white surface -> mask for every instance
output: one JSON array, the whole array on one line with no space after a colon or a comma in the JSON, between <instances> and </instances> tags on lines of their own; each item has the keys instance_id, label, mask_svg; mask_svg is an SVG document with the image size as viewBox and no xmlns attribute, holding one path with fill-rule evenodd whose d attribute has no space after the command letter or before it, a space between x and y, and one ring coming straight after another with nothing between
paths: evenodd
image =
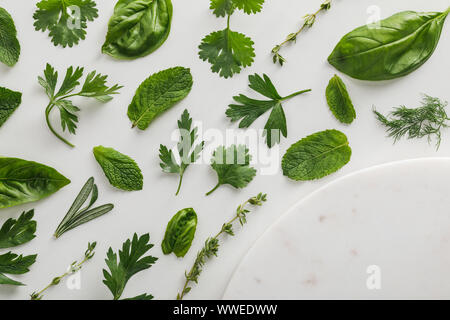
<instances>
[{"instance_id":1,"label":"white surface","mask_svg":"<svg viewBox=\"0 0 450 320\"><path fill-rule=\"evenodd\" d=\"M450 265L450 244L449 239L450 216L448 210L450 203L447 186L450 173L450 159L421 159L380 166L345 177L324 187L296 205L257 242L240 264L223 296L227 299L448 299L450 290L450 276L448 272Z\"/></svg>"},{"instance_id":2,"label":"white surface","mask_svg":"<svg viewBox=\"0 0 450 320\"><path fill-rule=\"evenodd\" d=\"M34 31L32 17L36 1L2 0L1 5L11 13L18 29L22 52L19 62L12 70L0 65L0 85L23 92L23 104L0 130L0 154L37 161L54 167L73 181L70 185L44 201L1 211L0 224L10 217L16 217L24 210L35 207L38 224L37 239L15 251L26 254L39 253L38 259L31 272L18 279L29 285L23 288L0 288L0 299L27 298L27 294L46 285L54 276L65 270L68 264L82 256L88 241L98 241L97 255L81 272L81 290L68 290L64 284L49 291L45 299L110 299L111 295L102 282L102 270L107 249L111 246L116 249L135 232L140 234L149 232L155 247L150 253L161 258L154 267L137 275L130 280L124 293L125 298L149 291L158 299L173 299L182 285L184 270L190 267L205 239L219 229L224 221L231 217L239 203L261 191L268 193L269 202L249 217L249 224L232 239L224 241L218 258L208 263L198 285L193 289L188 298L196 299L221 297L233 271L253 242L289 207L318 187L356 170L395 160L435 156L450 156L450 136L444 131L442 145L438 152L425 141L401 141L395 147L375 120L371 110L374 104L383 113L400 104L417 106L422 92L449 100L447 75L449 70L450 28L447 21L437 50L425 65L407 77L393 81L376 83L356 81L343 76L357 109L357 120L349 127L338 123L327 108L324 94L327 83L336 72L325 60L341 37L350 30L365 23L369 16L367 8L378 4L383 18L402 10L441 11L450 5L448 0L401 0L394 1L336 0L332 10L320 16L315 26L299 37L297 44L281 51L289 62L282 68L273 64L269 53L274 44L298 27L301 16L317 9L322 1L267 0L262 12L251 17L237 12L231 19L233 28L251 37L255 41L256 56L254 64L233 78L225 80L210 72L210 65L197 58L198 46L202 37L225 26L226 21L212 16L208 0L174 0L174 18L170 37L159 50L147 57L129 62L116 61L100 52L115 1L98 0L99 18L88 24L87 39L74 48L55 48L46 33ZM230 124L224 113L234 94L248 92L248 75L256 72L269 74L283 95L303 88L312 88L313 92L285 103L289 134L282 142L278 161L290 145L307 135L325 129L336 128L347 134L353 150L352 160L341 171L320 181L297 183L283 177L280 169L273 175L259 176L242 192L224 186L207 199L204 195L216 182L215 173L206 165L193 166L187 171L180 196L174 197L178 178L161 172L158 157L159 144L174 145L170 137L184 108L188 108L195 120L201 121L204 129L224 130L238 127ZM94 69L108 75L111 83L119 83L125 86L112 102L103 105L84 99L74 100L82 109L78 134L70 139L78 146L72 151L52 136L45 124L44 109L48 102L44 92L37 82L37 76L41 74L48 61L62 73L70 64L85 66L87 71ZM131 130L126 111L138 85L153 72L178 65L192 68L195 84L189 97L162 116L146 131ZM117 206L113 213L68 233L56 241L50 237L82 185L91 176L95 176L100 190L99 204L112 202ZM100 144L112 147L136 159L144 173L144 191L131 193L120 192L111 187L92 156L92 147ZM163 255L160 246L167 222L179 209L193 206L199 215L198 230L191 250L183 260ZM254 124L254 128L262 128L268 117L264 116Z\"/></svg>"}]
</instances>

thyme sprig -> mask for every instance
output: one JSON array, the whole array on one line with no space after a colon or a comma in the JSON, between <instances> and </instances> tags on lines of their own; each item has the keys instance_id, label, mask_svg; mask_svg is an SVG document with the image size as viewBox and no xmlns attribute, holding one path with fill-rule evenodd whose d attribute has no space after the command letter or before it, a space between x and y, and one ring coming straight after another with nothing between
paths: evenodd
<instances>
[{"instance_id":1,"label":"thyme sprig","mask_svg":"<svg viewBox=\"0 0 450 320\"><path fill-rule=\"evenodd\" d=\"M273 58L273 62L276 63L278 62L282 67L286 61L284 57L280 55L279 51L280 51L282 47L291 42L296 42L298 36L301 32L307 28L311 28L314 24L319 13L330 9L332 0L326 0L314 14L308 14L303 17L303 24L297 32L290 33L283 42L275 46L272 50Z\"/></svg>"},{"instance_id":2,"label":"thyme sprig","mask_svg":"<svg viewBox=\"0 0 450 320\"><path fill-rule=\"evenodd\" d=\"M191 282L198 283L198 279L207 260L217 255L219 248L219 237L224 234L227 234L231 236L235 236L233 225L235 221L239 221L240 225L243 226L247 223L247 214L251 212L247 207L247 205L260 206L267 200L267 194L260 193L256 196L251 198L239 205L236 211L236 214L233 219L223 224L221 230L213 237L208 238L205 242L204 246L197 254L195 262L189 272L185 272L185 283L181 292L177 294L177 300L181 300L190 292L192 288L190 285Z\"/></svg>"},{"instance_id":3,"label":"thyme sprig","mask_svg":"<svg viewBox=\"0 0 450 320\"><path fill-rule=\"evenodd\" d=\"M81 262L78 263L77 261L73 262L70 266L69 270L60 276L54 278L45 288L38 292L33 292L30 296L32 301L33 300L42 300L43 297L43 293L53 286L54 286L58 285L61 281L63 279L68 276L77 272L81 269L84 263L93 258L94 254L95 254L94 250L96 246L96 242L92 242L94 243L88 243L88 249L85 251L84 258Z\"/></svg>"},{"instance_id":4,"label":"thyme sprig","mask_svg":"<svg viewBox=\"0 0 450 320\"><path fill-rule=\"evenodd\" d=\"M396 142L405 136L409 139L419 138L418 139L426 137L431 145L434 136L436 143L436 150L439 149L441 141L441 130L450 126L446 123L450 119L447 114L445 108L448 104L448 102L443 101L438 98L425 95L423 95L422 106L414 109L409 108L402 106L393 109L388 118L374 109L373 111L380 122L387 128L388 136L394 138L394 143Z\"/></svg>"}]
</instances>

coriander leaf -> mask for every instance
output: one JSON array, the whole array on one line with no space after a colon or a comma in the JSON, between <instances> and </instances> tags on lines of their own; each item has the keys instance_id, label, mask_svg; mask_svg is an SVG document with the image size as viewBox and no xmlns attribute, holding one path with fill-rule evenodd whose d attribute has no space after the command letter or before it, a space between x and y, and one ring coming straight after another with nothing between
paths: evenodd
<instances>
[{"instance_id":1,"label":"coriander leaf","mask_svg":"<svg viewBox=\"0 0 450 320\"><path fill-rule=\"evenodd\" d=\"M129 191L142 190L143 186L143 177L140 169L134 160L127 156L111 148L106 148L102 146L98 146L93 149L94 156L103 170L111 185L122 190Z\"/></svg>"},{"instance_id":2,"label":"coriander leaf","mask_svg":"<svg viewBox=\"0 0 450 320\"><path fill-rule=\"evenodd\" d=\"M335 130L325 130L327 131L318 132L298 141L289 148L285 154L282 161L282 166L283 174L291 179L298 181L302 181L320 179L337 171L349 162L351 157L352 151L346 136L342 132Z\"/></svg>"},{"instance_id":3,"label":"coriander leaf","mask_svg":"<svg viewBox=\"0 0 450 320\"><path fill-rule=\"evenodd\" d=\"M18 246L26 243L30 241L35 238L36 226L36 221L32 220L34 213L34 209L27 212L23 212L17 220L13 219L9 219L5 222L0 230L0 248L8 248Z\"/></svg>"},{"instance_id":4,"label":"coriander leaf","mask_svg":"<svg viewBox=\"0 0 450 320\"><path fill-rule=\"evenodd\" d=\"M178 127L180 132L180 139L177 145L177 149L180 159L180 165L176 160L172 150L168 150L167 146L161 145L160 148L160 158L161 162L160 165L163 171L167 173L177 173L180 177L179 183L176 195L179 193L181 186L184 173L190 164L198 160L206 142L203 141L193 147L198 137L197 131L199 129L196 127L191 130L192 122L188 111L185 109L178 123Z\"/></svg>"},{"instance_id":5,"label":"coriander leaf","mask_svg":"<svg viewBox=\"0 0 450 320\"><path fill-rule=\"evenodd\" d=\"M36 4L37 9L33 16L35 20L34 24L36 31L44 31L49 30L49 34L55 46L60 45L65 48L67 46L71 47L78 44L80 39L84 40L86 35L87 21L92 21L99 16L95 1L89 0L42 0Z\"/></svg>"},{"instance_id":6,"label":"coriander leaf","mask_svg":"<svg viewBox=\"0 0 450 320\"><path fill-rule=\"evenodd\" d=\"M227 78L231 77L235 74L240 73L241 69L249 66L253 63L255 55L253 46L254 42L243 34L232 31L228 28L224 30L214 32L205 37L199 47L199 56L203 61L207 61L212 65L211 69L214 73L218 73L222 77Z\"/></svg>"},{"instance_id":7,"label":"coriander leaf","mask_svg":"<svg viewBox=\"0 0 450 320\"><path fill-rule=\"evenodd\" d=\"M264 3L264 0L232 0L233 4L239 9L243 10L245 13L249 14L256 13L260 12Z\"/></svg>"},{"instance_id":8,"label":"coriander leaf","mask_svg":"<svg viewBox=\"0 0 450 320\"><path fill-rule=\"evenodd\" d=\"M178 211L169 222L167 226L165 234L164 239L161 246L162 250L165 255L169 254L173 252L177 257L184 257L189 250L191 246L192 242L194 238L197 226L197 215L195 211L191 208L188 208Z\"/></svg>"},{"instance_id":9,"label":"coriander leaf","mask_svg":"<svg viewBox=\"0 0 450 320\"><path fill-rule=\"evenodd\" d=\"M19 58L21 49L19 42L17 38L17 33L14 22L10 14L4 9L0 7L0 61L10 67L14 66L17 62Z\"/></svg>"},{"instance_id":10,"label":"coriander leaf","mask_svg":"<svg viewBox=\"0 0 450 320\"><path fill-rule=\"evenodd\" d=\"M29 272L29 267L34 264L36 259L37 255L33 255L25 256L14 254L11 252L5 253L7 254L0 255L0 284L15 285L20 286L25 284L12 280L3 274L14 274L12 275L23 274Z\"/></svg>"},{"instance_id":11,"label":"coriander leaf","mask_svg":"<svg viewBox=\"0 0 450 320\"><path fill-rule=\"evenodd\" d=\"M192 89L193 81L190 69L181 67L176 67L161 71L152 75L143 82L139 87L128 109L128 116L133 124L133 128L137 126L141 130L145 130L154 120L158 116L172 107L178 102L186 97Z\"/></svg>"},{"instance_id":12,"label":"coriander leaf","mask_svg":"<svg viewBox=\"0 0 450 320\"><path fill-rule=\"evenodd\" d=\"M105 259L109 272L103 268L103 273L105 280L102 281L109 289L113 295L114 300L118 300L121 296L129 279L138 272L145 270L151 267L158 259L152 256L144 256L154 245L149 243L150 238L149 234L145 234L138 238L136 232L133 237L132 242L128 239L124 244L123 242L122 250L119 250L119 261L116 253L110 247L107 253L107 259ZM150 295L145 294L134 298L149 298Z\"/></svg>"},{"instance_id":13,"label":"coriander leaf","mask_svg":"<svg viewBox=\"0 0 450 320\"><path fill-rule=\"evenodd\" d=\"M266 141L269 148L280 142L280 137L282 133L284 137L287 137L287 130L286 117L282 106L282 102L301 94L311 91L310 89L297 92L285 97L281 97L269 77L265 73L262 78L259 74L249 75L249 87L264 96L271 100L258 100L250 98L242 94L232 98L239 104L230 104L226 112L227 117L233 122L241 120L239 124L239 128L247 128L257 119L266 112L273 109L265 126L264 136L266 136Z\"/></svg>"},{"instance_id":14,"label":"coriander leaf","mask_svg":"<svg viewBox=\"0 0 450 320\"><path fill-rule=\"evenodd\" d=\"M0 128L4 124L16 109L20 106L22 98L22 93L13 91L6 88L0 87Z\"/></svg>"},{"instance_id":15,"label":"coriander leaf","mask_svg":"<svg viewBox=\"0 0 450 320\"><path fill-rule=\"evenodd\" d=\"M211 0L210 7L210 8L217 17L224 17L227 15L232 14L234 8L233 4L233 0Z\"/></svg>"},{"instance_id":16,"label":"coriander leaf","mask_svg":"<svg viewBox=\"0 0 450 320\"><path fill-rule=\"evenodd\" d=\"M327 101L331 111L337 119L341 122L345 124L351 124L356 117L356 113L352 102L346 87L344 83L341 78L336 75L330 80L326 90L326 95Z\"/></svg>"},{"instance_id":17,"label":"coriander leaf","mask_svg":"<svg viewBox=\"0 0 450 320\"><path fill-rule=\"evenodd\" d=\"M221 146L214 151L212 160L211 161L211 167L216 171L218 178L218 184L210 191L205 195L209 195L222 185L228 184L236 188L244 188L251 182L256 174L256 170L250 166L251 155L249 153L249 149L243 145L235 146L237 145L233 145L228 148Z\"/></svg>"}]
</instances>

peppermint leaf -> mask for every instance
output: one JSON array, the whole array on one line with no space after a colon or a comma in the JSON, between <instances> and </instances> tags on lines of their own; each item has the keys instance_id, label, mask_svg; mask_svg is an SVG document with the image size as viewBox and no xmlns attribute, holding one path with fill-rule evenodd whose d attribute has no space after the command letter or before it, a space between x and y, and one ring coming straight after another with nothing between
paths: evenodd
<instances>
[{"instance_id":1,"label":"peppermint leaf","mask_svg":"<svg viewBox=\"0 0 450 320\"><path fill-rule=\"evenodd\" d=\"M17 33L14 22L10 14L4 9L0 7L0 61L10 67L14 66L17 62L19 58L21 49L19 42L17 38Z\"/></svg>"},{"instance_id":2,"label":"peppermint leaf","mask_svg":"<svg viewBox=\"0 0 450 320\"><path fill-rule=\"evenodd\" d=\"M13 113L17 109L21 103L22 95L21 93L10 90L6 88L0 87L0 128L4 124Z\"/></svg>"},{"instance_id":3,"label":"peppermint leaf","mask_svg":"<svg viewBox=\"0 0 450 320\"><path fill-rule=\"evenodd\" d=\"M326 90L326 95L327 101L331 111L337 119L341 122L345 124L351 124L356 117L356 113L352 102L348 92L346 86L340 77L336 75L330 80Z\"/></svg>"}]
</instances>

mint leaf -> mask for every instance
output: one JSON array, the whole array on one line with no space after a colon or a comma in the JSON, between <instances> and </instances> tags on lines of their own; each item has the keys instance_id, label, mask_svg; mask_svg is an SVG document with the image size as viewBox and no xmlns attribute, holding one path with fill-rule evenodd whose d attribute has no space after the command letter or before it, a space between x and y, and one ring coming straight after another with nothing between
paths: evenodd
<instances>
[{"instance_id":1,"label":"mint leaf","mask_svg":"<svg viewBox=\"0 0 450 320\"><path fill-rule=\"evenodd\" d=\"M22 255L18 256L18 255L11 252L5 253L7 254L0 255L0 284L12 285L21 286L25 284L11 279L4 274L14 274L12 275L23 274L29 272L29 267L34 264L36 259L37 255L22 256Z\"/></svg>"},{"instance_id":2,"label":"mint leaf","mask_svg":"<svg viewBox=\"0 0 450 320\"><path fill-rule=\"evenodd\" d=\"M326 90L326 95L327 101L331 111L337 119L341 122L345 124L351 124L356 117L356 113L352 102L345 85L341 78L336 75L330 80Z\"/></svg>"},{"instance_id":3,"label":"mint leaf","mask_svg":"<svg viewBox=\"0 0 450 320\"><path fill-rule=\"evenodd\" d=\"M14 66L17 62L19 58L21 49L19 42L17 38L17 33L14 22L10 14L4 9L0 7L0 61L10 67Z\"/></svg>"},{"instance_id":4,"label":"mint leaf","mask_svg":"<svg viewBox=\"0 0 450 320\"><path fill-rule=\"evenodd\" d=\"M192 89L193 81L190 69L181 67L176 67L161 71L152 75L141 84L137 90L132 102L129 106L128 111L128 116L133 124L133 128L137 126L139 129L144 130L153 122L155 118L172 107L178 102L186 97Z\"/></svg>"},{"instance_id":5,"label":"mint leaf","mask_svg":"<svg viewBox=\"0 0 450 320\"><path fill-rule=\"evenodd\" d=\"M36 225L36 221L32 220L34 213L34 209L27 212L23 212L17 220L13 219L9 219L5 222L0 230L0 248L8 248L18 246L26 243L30 241L35 238Z\"/></svg>"},{"instance_id":6,"label":"mint leaf","mask_svg":"<svg viewBox=\"0 0 450 320\"><path fill-rule=\"evenodd\" d=\"M163 171L167 173L179 173L180 179L176 195L179 193L181 186L184 173L190 164L197 161L204 147L205 142L203 141L195 145L195 142L198 137L198 128L196 127L191 130L192 122L188 111L185 109L178 123L178 127L180 132L180 139L177 145L177 149L180 159L180 163L177 162L175 158L172 150L168 150L166 146L160 144L160 158L161 162L160 165Z\"/></svg>"},{"instance_id":7,"label":"mint leaf","mask_svg":"<svg viewBox=\"0 0 450 320\"><path fill-rule=\"evenodd\" d=\"M231 77L235 74L240 73L241 69L249 66L253 63L255 55L253 46L254 42L243 34L232 31L228 28L224 30L214 32L205 37L199 47L199 56L203 61L207 61L212 65L211 69L214 73L218 73L222 77L227 78Z\"/></svg>"},{"instance_id":8,"label":"mint leaf","mask_svg":"<svg viewBox=\"0 0 450 320\"><path fill-rule=\"evenodd\" d=\"M71 47L78 44L80 39L84 40L86 35L87 21L92 21L99 16L95 1L89 0L42 0L36 4L37 9L33 16L35 20L34 24L36 31L44 31L49 30L49 34L55 46L60 45L65 48L67 46Z\"/></svg>"},{"instance_id":9,"label":"mint leaf","mask_svg":"<svg viewBox=\"0 0 450 320\"><path fill-rule=\"evenodd\" d=\"M0 127L5 123L12 114L19 106L21 104L22 94L18 92L13 91L6 88L0 87Z\"/></svg>"},{"instance_id":10,"label":"mint leaf","mask_svg":"<svg viewBox=\"0 0 450 320\"><path fill-rule=\"evenodd\" d=\"M214 151L212 160L211 161L211 167L216 171L218 178L218 184L210 191L205 195L209 195L222 185L228 184L236 188L244 188L251 182L256 174L256 170L250 166L251 155L249 153L249 149L243 145L235 146L237 145L233 145L228 148L221 146Z\"/></svg>"},{"instance_id":11,"label":"mint leaf","mask_svg":"<svg viewBox=\"0 0 450 320\"><path fill-rule=\"evenodd\" d=\"M299 141L291 146L287 151L282 160L282 166L283 174L291 179L299 181L313 180L322 178L339 170L350 161L352 151L346 136L342 132L335 130L325 130L311 135Z\"/></svg>"},{"instance_id":12,"label":"mint leaf","mask_svg":"<svg viewBox=\"0 0 450 320\"><path fill-rule=\"evenodd\" d=\"M226 112L227 117L233 122L241 120L239 124L239 128L248 128L255 120L268 111L273 109L264 128L264 134L266 137L266 142L269 148L280 142L281 133L285 137L287 137L287 130L286 117L282 106L282 102L301 94L311 91L310 89L300 91L285 97L281 97L269 77L265 73L262 78L259 74L249 75L249 87L264 96L271 100L258 100L250 98L241 94L232 98L239 104L230 104Z\"/></svg>"},{"instance_id":13,"label":"mint leaf","mask_svg":"<svg viewBox=\"0 0 450 320\"><path fill-rule=\"evenodd\" d=\"M127 156L111 148L106 148L102 146L98 146L93 149L94 156L103 170L111 185L122 190L129 191L142 190L143 186L143 177L140 169L134 160Z\"/></svg>"},{"instance_id":14,"label":"mint leaf","mask_svg":"<svg viewBox=\"0 0 450 320\"><path fill-rule=\"evenodd\" d=\"M128 239L124 244L123 242L122 250L119 250L119 255L113 252L112 248L109 248L105 261L109 270L109 272L103 268L103 273L105 280L102 281L109 289L113 295L114 300L118 300L121 296L129 279L135 274L151 267L159 258L148 256L143 257L154 245L149 243L150 239L149 233L138 238L137 234L135 232L132 241ZM144 294L131 299L136 300L149 300L151 295Z\"/></svg>"}]
</instances>

